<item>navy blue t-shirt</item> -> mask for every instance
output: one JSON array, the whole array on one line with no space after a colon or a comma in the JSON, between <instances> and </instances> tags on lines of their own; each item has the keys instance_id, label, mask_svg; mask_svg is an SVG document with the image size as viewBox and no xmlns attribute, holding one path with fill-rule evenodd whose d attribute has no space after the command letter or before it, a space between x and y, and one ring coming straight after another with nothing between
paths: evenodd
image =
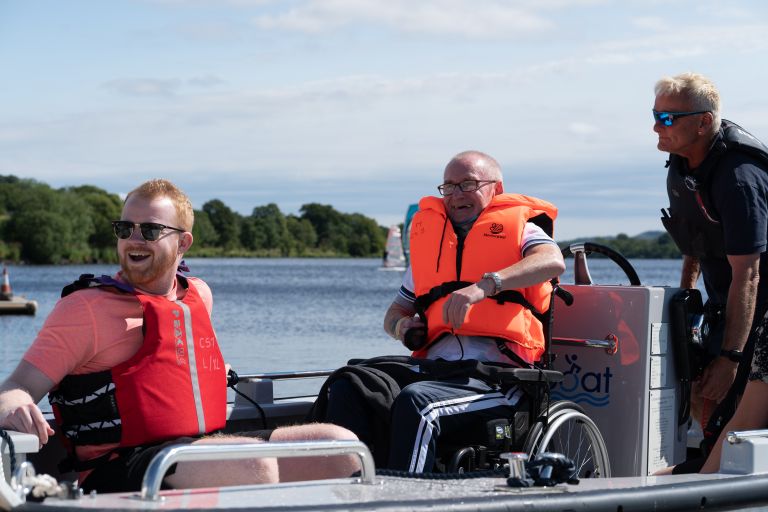
<instances>
[{"instance_id":1,"label":"navy blue t-shirt","mask_svg":"<svg viewBox=\"0 0 768 512\"><path fill-rule=\"evenodd\" d=\"M730 151L721 157L716 170L712 175L709 187L709 195L714 211L722 224L725 247L725 253L729 255L746 255L761 252L758 303L762 303L768 296L768 203L768 173L764 163L745 153L734 151ZM707 293L712 300L721 304L725 304L731 280L731 268L726 258L702 258L701 267Z\"/></svg>"}]
</instances>

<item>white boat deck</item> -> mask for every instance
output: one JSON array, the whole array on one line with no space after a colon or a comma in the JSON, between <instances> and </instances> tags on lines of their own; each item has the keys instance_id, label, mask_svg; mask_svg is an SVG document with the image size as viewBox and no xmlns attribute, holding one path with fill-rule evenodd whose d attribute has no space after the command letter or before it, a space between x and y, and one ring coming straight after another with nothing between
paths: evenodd
<instances>
[{"instance_id":1,"label":"white boat deck","mask_svg":"<svg viewBox=\"0 0 768 512\"><path fill-rule=\"evenodd\" d=\"M458 480L422 480L379 476L374 484L352 483L348 480L336 480L212 489L162 491L161 500L153 502L142 501L138 493L88 496L76 501L48 499L42 504L27 503L31 510L87 509L110 510L206 510L210 509L277 511L323 510L428 510L436 511L497 510L697 510L717 510L743 505L755 506L768 504L768 475L739 476L717 474L713 475L679 475L660 477L632 477L584 480L578 485L564 484L549 488L530 488L524 489L508 487L504 478L489 478Z\"/></svg>"},{"instance_id":2,"label":"white boat deck","mask_svg":"<svg viewBox=\"0 0 768 512\"><path fill-rule=\"evenodd\" d=\"M721 473L706 475L695 474L683 475L582 479L579 484L562 484L551 487L516 488L508 486L505 477L461 479L424 479L373 475L370 454L362 443L351 441L337 441L243 445L233 450L224 445L166 449L153 462L157 479L152 486L152 467L148 469L143 493L94 494L76 499L47 498L43 503L26 502L21 510L159 510L163 511L206 510L300 511L315 510L415 510L428 511L561 510L618 511L641 510L741 510L768 507L768 455L768 431L753 431L735 435L725 444ZM210 460L218 449L220 459L243 458L244 447L263 452L263 456L272 456L276 450L287 456L327 455L341 447L348 453L357 453L363 465L362 476L358 478L187 490L156 491L168 465L180 460ZM28 435L23 434L18 445L22 451Z\"/></svg>"}]
</instances>

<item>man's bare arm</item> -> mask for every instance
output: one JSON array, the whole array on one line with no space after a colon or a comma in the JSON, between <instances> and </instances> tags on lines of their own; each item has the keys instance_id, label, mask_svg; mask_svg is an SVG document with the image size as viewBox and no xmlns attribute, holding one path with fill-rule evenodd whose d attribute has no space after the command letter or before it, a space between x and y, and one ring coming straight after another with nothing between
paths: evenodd
<instances>
[{"instance_id":1,"label":"man's bare arm","mask_svg":"<svg viewBox=\"0 0 768 512\"><path fill-rule=\"evenodd\" d=\"M22 360L14 371L0 386L0 426L9 429L37 435L40 440L41 445L46 443L53 432L36 404L55 385L50 379L34 366Z\"/></svg>"},{"instance_id":2,"label":"man's bare arm","mask_svg":"<svg viewBox=\"0 0 768 512\"><path fill-rule=\"evenodd\" d=\"M700 274L700 263L698 258L692 256L684 255L681 275L680 287L684 289L691 289L695 288Z\"/></svg>"},{"instance_id":3,"label":"man's bare arm","mask_svg":"<svg viewBox=\"0 0 768 512\"><path fill-rule=\"evenodd\" d=\"M524 288L545 282L560 275L565 269L565 264L559 247L548 243L534 246L529 249L522 260L508 267L497 271L502 281L502 290L517 289ZM463 323L470 306L478 302L493 293L493 286L486 278L474 284L453 292L448 298L443 307L443 318L455 328L460 327Z\"/></svg>"},{"instance_id":4,"label":"man's bare arm","mask_svg":"<svg viewBox=\"0 0 768 512\"><path fill-rule=\"evenodd\" d=\"M725 331L722 344L722 349L727 351L734 350L742 351L746 344L750 331L755 310L755 299L758 287L760 254L756 253L751 255L727 256L731 267L732 278L728 293L725 317ZM701 379L701 393L705 398L719 402L724 398L735 379L737 364L724 357L718 357L711 362L705 370Z\"/></svg>"},{"instance_id":5,"label":"man's bare arm","mask_svg":"<svg viewBox=\"0 0 768 512\"><path fill-rule=\"evenodd\" d=\"M393 302L388 309L385 315L384 322L384 330L392 337L402 342L405 331L414 327L423 327L424 323L419 319L414 318L416 311L414 307L409 308L401 303Z\"/></svg>"},{"instance_id":6,"label":"man's bare arm","mask_svg":"<svg viewBox=\"0 0 768 512\"><path fill-rule=\"evenodd\" d=\"M561 251L557 245L547 243L536 245L527 250L523 259L517 263L498 272L502 280L502 289L520 289L545 282L562 274L565 270L565 265Z\"/></svg>"}]
</instances>

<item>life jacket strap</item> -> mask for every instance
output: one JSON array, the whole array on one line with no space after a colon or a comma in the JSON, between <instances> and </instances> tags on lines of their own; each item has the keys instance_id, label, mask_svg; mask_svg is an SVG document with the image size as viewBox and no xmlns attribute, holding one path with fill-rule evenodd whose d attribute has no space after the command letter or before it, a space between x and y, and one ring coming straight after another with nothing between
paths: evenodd
<instances>
[{"instance_id":1,"label":"life jacket strap","mask_svg":"<svg viewBox=\"0 0 768 512\"><path fill-rule=\"evenodd\" d=\"M493 338L500 353L516 363L522 368L534 368L535 365L526 361L512 350L507 344L506 340L502 338Z\"/></svg>"},{"instance_id":2,"label":"life jacket strap","mask_svg":"<svg viewBox=\"0 0 768 512\"><path fill-rule=\"evenodd\" d=\"M77 280L63 288L61 294L62 298L76 291L89 288L100 287L112 287L120 291L128 293L136 293L135 288L129 284L119 281L108 275L102 275L98 277L93 274L81 274ZM176 277L183 288L188 289L188 279L183 275L177 272Z\"/></svg>"}]
</instances>

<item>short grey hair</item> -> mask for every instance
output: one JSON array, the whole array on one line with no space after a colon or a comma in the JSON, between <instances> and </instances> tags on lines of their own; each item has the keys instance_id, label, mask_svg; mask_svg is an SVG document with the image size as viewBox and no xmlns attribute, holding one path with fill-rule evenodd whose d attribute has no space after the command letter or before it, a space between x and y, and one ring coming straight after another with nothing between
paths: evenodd
<instances>
[{"instance_id":1,"label":"short grey hair","mask_svg":"<svg viewBox=\"0 0 768 512\"><path fill-rule=\"evenodd\" d=\"M675 76L662 78L655 85L655 96L666 95L681 95L689 101L691 110L698 111L708 111L712 113L713 119L713 132L717 132L720 128L721 122L721 102L718 90L712 81L703 75L691 72L687 72Z\"/></svg>"},{"instance_id":2,"label":"short grey hair","mask_svg":"<svg viewBox=\"0 0 768 512\"><path fill-rule=\"evenodd\" d=\"M448 164L449 166L456 161L468 168L477 168L482 169L485 176L489 179L500 182L503 182L501 167L497 160L485 153L475 150L468 150L455 155Z\"/></svg>"}]
</instances>

